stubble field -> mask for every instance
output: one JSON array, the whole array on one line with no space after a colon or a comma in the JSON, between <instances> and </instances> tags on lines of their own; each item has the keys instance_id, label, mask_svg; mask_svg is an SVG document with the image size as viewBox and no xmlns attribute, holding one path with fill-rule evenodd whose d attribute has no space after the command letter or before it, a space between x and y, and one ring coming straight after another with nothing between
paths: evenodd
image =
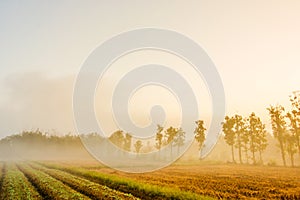
<instances>
[{"instance_id":1,"label":"stubble field","mask_svg":"<svg viewBox=\"0 0 300 200\"><path fill-rule=\"evenodd\" d=\"M169 167L153 172L137 174L133 174L121 172L102 166L95 162L63 162L0 162L0 199L210 199L209 197L220 199L300 199L300 168L269 167L241 165L192 163L188 164L175 164Z\"/></svg>"}]
</instances>

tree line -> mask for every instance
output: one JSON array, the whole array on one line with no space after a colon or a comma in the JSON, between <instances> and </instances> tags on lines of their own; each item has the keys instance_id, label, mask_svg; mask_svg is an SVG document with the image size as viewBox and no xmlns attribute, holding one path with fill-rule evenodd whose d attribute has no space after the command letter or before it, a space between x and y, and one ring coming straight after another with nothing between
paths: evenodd
<instances>
[{"instance_id":1,"label":"tree line","mask_svg":"<svg viewBox=\"0 0 300 200\"><path fill-rule=\"evenodd\" d=\"M243 163L245 160L247 164L251 158L252 164L263 164L262 154L268 145L266 129L260 118L253 112L249 116L245 118L237 114L231 117L227 116L222 124L223 133L225 134L225 140L227 144L231 146L232 161L236 162L234 151L235 147L238 151L238 157L239 163ZM286 167L286 154L290 155L291 166L294 166L294 155L298 152L300 157L300 97L299 93L294 93L290 97L291 107L290 111L285 112L286 109L282 105L271 106L267 108L270 117L272 128L272 132L274 137L278 142L283 163ZM259 161L256 156L257 152L259 153Z\"/></svg>"},{"instance_id":2,"label":"tree line","mask_svg":"<svg viewBox=\"0 0 300 200\"><path fill-rule=\"evenodd\" d=\"M263 162L262 155L263 152L266 148L268 144L266 139L267 133L265 129L265 125L262 122L260 118L255 115L255 113L251 113L249 117L244 118L240 115L235 115L231 117L227 116L226 115L225 120L222 124L223 131L225 135L224 139L225 139L226 143L231 146L232 160L234 162L236 162L234 152L234 148L238 148L238 155L239 163L243 163L244 159L242 158L245 157L246 163L250 164L249 163L249 159L251 159L253 164L261 163ZM259 160L257 160L256 156L256 152L259 152Z\"/></svg>"},{"instance_id":3,"label":"tree line","mask_svg":"<svg viewBox=\"0 0 300 200\"><path fill-rule=\"evenodd\" d=\"M77 148L82 146L81 138L99 144L106 139L97 133L93 133L78 135L73 135L69 134L65 135L54 135L50 133L42 131L38 129L37 130L27 131L23 131L19 134L8 136L0 140L0 157L5 157L8 152L13 153L17 149L19 153L27 153L24 151L32 152L36 151L40 152L40 149L46 149L50 151L58 149L65 150ZM185 136L186 132L181 128L176 128L172 126L165 128L158 124L155 135L153 148L159 151L166 146L170 146L170 155L173 155L174 147L179 152L180 148L185 144ZM150 143L148 140L146 145L142 140L134 138L131 134L121 130L117 130L107 138L120 149L130 152L141 153L142 148L150 147ZM200 149L204 142L205 138L205 133L204 122L200 120L196 121L197 126L195 129L195 137L199 144Z\"/></svg>"},{"instance_id":4,"label":"tree line","mask_svg":"<svg viewBox=\"0 0 300 200\"><path fill-rule=\"evenodd\" d=\"M236 163L259 164L263 164L263 154L268 145L266 126L253 111L247 118L237 114L230 116L225 116L224 120L221 125L226 143L230 146L231 152L232 162ZM298 152L300 158L300 91L290 96L291 108L288 112L282 105L271 106L267 108L269 114L272 127L272 134L277 141L284 167L287 166L286 159L288 155L291 162L291 166L295 166L295 156ZM180 149L185 143L186 132L180 127L175 127L171 126L166 128L157 124L157 129L151 142L138 139L133 137L130 133L120 130L115 131L108 139L119 148L129 152L141 153L142 151L146 153L155 149L160 152L163 148L168 146L170 149L170 156L175 151L179 152ZM26 147L32 148L36 146L39 149L46 146L53 147L68 147L73 144L77 147L81 145L80 137L90 138L93 142L105 139L95 132L87 135L75 136L70 134L63 136L55 136L48 133L43 133L38 129L35 131L24 131L20 134L12 135L0 140L0 148L2 152L6 149L22 145ZM202 151L206 137L206 130L203 119L195 122L194 137L198 144L199 150ZM237 159L235 154L237 150ZM146 151L146 147L150 148Z\"/></svg>"},{"instance_id":5,"label":"tree line","mask_svg":"<svg viewBox=\"0 0 300 200\"><path fill-rule=\"evenodd\" d=\"M172 126L165 128L158 124L155 135L155 139L153 147L160 152L163 147L170 146L170 153L172 157L174 149L175 147L178 153L180 149L185 143L185 138L186 132L180 127L177 128ZM132 147L133 139L132 135L121 130L117 130L109 136L109 140L118 147L128 152L132 151L138 153L139 153L144 145L143 141L139 139L135 140L133 146L133 150ZM199 145L199 149L202 149L203 144L205 140L205 133L206 129L204 126L204 120L199 120L194 123L196 123L196 127L194 132L195 138ZM149 147L149 140L147 145Z\"/></svg>"}]
</instances>

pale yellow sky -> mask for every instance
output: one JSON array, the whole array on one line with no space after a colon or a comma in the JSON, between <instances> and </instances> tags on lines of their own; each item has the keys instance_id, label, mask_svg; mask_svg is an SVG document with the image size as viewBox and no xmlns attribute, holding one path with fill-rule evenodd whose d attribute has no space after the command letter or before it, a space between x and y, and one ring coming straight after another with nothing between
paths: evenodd
<instances>
[{"instance_id":1,"label":"pale yellow sky","mask_svg":"<svg viewBox=\"0 0 300 200\"><path fill-rule=\"evenodd\" d=\"M25 3L17 1L0 1L0 96L0 138L25 129L37 129L50 130L54 129L62 133L75 132L72 113L72 94L74 80L82 64L92 50L104 41L121 32L144 27L154 27L174 30L187 36L202 46L215 63L224 84L227 114L233 114L238 113L244 115L254 111L268 123L268 117L266 109L270 104L280 103L288 107L288 95L295 90L300 90L300 11L300 0L284 0L244 1L234 0L222 1L218 0L196 1L156 1L65 1L51 2L29 1Z\"/></svg>"}]
</instances>

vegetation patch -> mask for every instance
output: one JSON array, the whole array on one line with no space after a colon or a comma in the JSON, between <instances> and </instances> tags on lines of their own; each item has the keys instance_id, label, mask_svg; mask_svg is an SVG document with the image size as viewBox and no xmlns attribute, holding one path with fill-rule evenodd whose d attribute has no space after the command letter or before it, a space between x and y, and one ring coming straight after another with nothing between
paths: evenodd
<instances>
[{"instance_id":1,"label":"vegetation patch","mask_svg":"<svg viewBox=\"0 0 300 200\"><path fill-rule=\"evenodd\" d=\"M98 173L100 172L90 171L82 168L70 167L65 167L53 164L48 164L42 163L44 166L61 170L83 177L95 182L126 193L130 193L137 197L144 199L213 199L211 198L202 196L192 192L187 191L183 191L177 188L165 187L167 186L161 187L161 186L138 182L134 180L126 178L108 174Z\"/></svg>"},{"instance_id":2,"label":"vegetation patch","mask_svg":"<svg viewBox=\"0 0 300 200\"><path fill-rule=\"evenodd\" d=\"M39 170L36 170L27 165L23 163L18 165L19 168L26 176L38 190L43 197L43 199L66 199L64 200L72 199L76 199L80 200L91 199L76 191L65 185L61 182L57 180L43 172Z\"/></svg>"},{"instance_id":3,"label":"vegetation patch","mask_svg":"<svg viewBox=\"0 0 300 200\"><path fill-rule=\"evenodd\" d=\"M41 166L42 165L30 164L32 165L34 169L43 171L51 176L69 186L75 190L80 192L88 196L92 199L129 199L133 200L139 198L136 198L130 194L126 194L109 188L106 186L101 185L90 181L70 174L59 170L46 168Z\"/></svg>"},{"instance_id":4,"label":"vegetation patch","mask_svg":"<svg viewBox=\"0 0 300 200\"><path fill-rule=\"evenodd\" d=\"M17 167L13 163L9 163L5 169L4 172L3 176L2 187L0 197L0 199L10 200L14 200L21 199L19 200L26 199L42 199L42 198L32 185L30 183L21 171L19 171Z\"/></svg>"}]
</instances>

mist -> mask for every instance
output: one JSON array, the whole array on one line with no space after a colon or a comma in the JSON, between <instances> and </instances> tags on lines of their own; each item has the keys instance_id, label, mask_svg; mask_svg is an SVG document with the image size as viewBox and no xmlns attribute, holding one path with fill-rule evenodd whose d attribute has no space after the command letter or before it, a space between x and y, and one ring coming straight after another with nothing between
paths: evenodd
<instances>
[{"instance_id":1,"label":"mist","mask_svg":"<svg viewBox=\"0 0 300 200\"><path fill-rule=\"evenodd\" d=\"M54 132L53 129L58 133L76 133L73 125L72 106L72 98L73 84L75 75L68 75L57 77L38 72L27 72L25 73L17 73L11 74L4 79L1 84L0 93L2 98L0 104L0 120L2 125L0 127L0 138L13 134L19 133L24 130L34 130L39 128L45 131L49 131Z\"/></svg>"},{"instance_id":2,"label":"mist","mask_svg":"<svg viewBox=\"0 0 300 200\"><path fill-rule=\"evenodd\" d=\"M99 161L102 154L109 156L110 154L113 159L114 152L111 148L101 152L99 150L104 149L98 145L103 143L103 139L94 133L89 135L90 139L82 139L86 136L80 136L82 137L71 135L55 136L55 133L44 132L44 133L39 130L33 131L23 131L22 133L6 137L0 140L0 159L5 161L10 160L25 160L64 161L69 162L73 161L77 162L79 161L83 163L96 162L100 165L105 164ZM220 164L222 163L233 164L230 146L225 142L223 134L221 135L217 143L209 155L204 158L200 159L200 155L198 143L195 140L191 145L175 163L184 164L195 163L200 164L211 163ZM268 145L262 156L263 163L258 163L267 166L283 166L278 143L272 135L267 134ZM153 143L144 143L140 151L141 155L157 151ZM161 154L162 156L160 161L166 162L166 155L169 155L170 149L166 148ZM244 155L243 164L253 165L251 158L247 160ZM297 153L295 156L295 166L298 166L300 158ZM132 143L129 149L133 152L133 156L137 155L134 149L134 144ZM83 145L82 140L86 140L85 144L90 143L88 149ZM151 163L160 160L156 157L151 158ZM287 155L286 161L288 166L290 166L290 159ZM235 148L234 154L238 156L238 150ZM176 148L174 147L175 156L176 152ZM132 161L128 163L132 166ZM258 153L255 154L258 158ZM142 156L138 158L142 159ZM111 160L113 163L115 160ZM89 152L93 154L92 156Z\"/></svg>"}]
</instances>

